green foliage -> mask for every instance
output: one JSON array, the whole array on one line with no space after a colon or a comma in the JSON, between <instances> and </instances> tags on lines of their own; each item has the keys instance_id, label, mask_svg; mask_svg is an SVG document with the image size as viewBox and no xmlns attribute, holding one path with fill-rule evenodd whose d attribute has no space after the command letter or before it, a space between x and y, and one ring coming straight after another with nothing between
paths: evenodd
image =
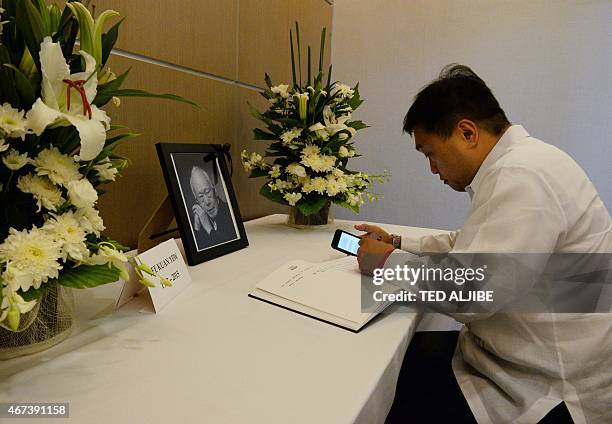
<instances>
[{"instance_id":1,"label":"green foliage","mask_svg":"<svg viewBox=\"0 0 612 424\"><path fill-rule=\"evenodd\" d=\"M117 281L120 277L121 271L113 265L109 264L103 265L83 265L65 270L60 274L59 278L50 283L56 282L56 283L66 287L81 289L87 288L91 288Z\"/></svg>"},{"instance_id":2,"label":"green foliage","mask_svg":"<svg viewBox=\"0 0 612 424\"><path fill-rule=\"evenodd\" d=\"M316 213L320 211L330 200L325 197L317 197L319 198L307 199L299 203L298 208L304 216L308 216Z\"/></svg>"}]
</instances>

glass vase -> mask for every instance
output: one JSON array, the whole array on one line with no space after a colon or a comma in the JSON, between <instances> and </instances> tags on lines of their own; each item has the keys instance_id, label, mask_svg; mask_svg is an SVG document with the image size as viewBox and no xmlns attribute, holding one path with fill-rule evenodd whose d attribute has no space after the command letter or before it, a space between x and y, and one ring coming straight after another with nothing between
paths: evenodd
<instances>
[{"instance_id":1,"label":"glass vase","mask_svg":"<svg viewBox=\"0 0 612 424\"><path fill-rule=\"evenodd\" d=\"M19 326L15 332L0 325L0 361L12 358L39 352L54 346L67 338L71 333L74 321L74 299L72 290L56 284L53 284L44 291L34 308L25 314L21 314Z\"/></svg>"}]
</instances>

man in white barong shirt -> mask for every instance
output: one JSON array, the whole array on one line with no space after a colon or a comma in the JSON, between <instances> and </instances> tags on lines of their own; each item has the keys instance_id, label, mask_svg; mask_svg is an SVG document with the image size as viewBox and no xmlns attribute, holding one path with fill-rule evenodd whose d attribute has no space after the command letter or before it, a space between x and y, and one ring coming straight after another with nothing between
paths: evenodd
<instances>
[{"instance_id":1,"label":"man in white barong shirt","mask_svg":"<svg viewBox=\"0 0 612 424\"><path fill-rule=\"evenodd\" d=\"M459 231L424 237L390 235L379 227L363 224L355 227L368 233L362 239L358 258L362 272L370 274L375 267L392 268L406 260L398 252L405 251L417 254L438 252L579 253L612 253L612 221L595 188L582 169L564 152L533 137L520 125L510 125L490 90L478 76L465 66L453 65L444 69L440 77L419 93L405 119L404 130L414 136L416 148L428 158L432 172L455 190L467 192L471 199L471 209L465 225ZM464 323L452 362L454 374L473 415L479 423L536 423L563 401L575 423L612 423L612 314L499 314L485 315L450 315ZM376 253L386 258L384 265L367 262ZM462 95L471 97L464 101Z\"/></svg>"}]
</instances>

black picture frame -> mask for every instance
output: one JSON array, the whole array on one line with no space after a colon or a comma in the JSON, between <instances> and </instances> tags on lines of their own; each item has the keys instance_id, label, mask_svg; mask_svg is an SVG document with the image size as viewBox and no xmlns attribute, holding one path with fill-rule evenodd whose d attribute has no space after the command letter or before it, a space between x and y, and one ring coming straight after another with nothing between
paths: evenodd
<instances>
[{"instance_id":1,"label":"black picture frame","mask_svg":"<svg viewBox=\"0 0 612 424\"><path fill-rule=\"evenodd\" d=\"M224 156L222 146L218 144L157 143L156 148L187 259L188 265L196 265L249 246L248 241ZM216 198L217 204L216 209L210 196Z\"/></svg>"}]
</instances>

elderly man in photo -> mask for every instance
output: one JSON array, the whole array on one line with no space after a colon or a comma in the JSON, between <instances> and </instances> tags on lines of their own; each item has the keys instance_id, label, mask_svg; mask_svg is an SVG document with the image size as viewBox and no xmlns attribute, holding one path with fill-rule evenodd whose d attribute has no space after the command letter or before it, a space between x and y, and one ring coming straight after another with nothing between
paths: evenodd
<instances>
[{"instance_id":1,"label":"elderly man in photo","mask_svg":"<svg viewBox=\"0 0 612 424\"><path fill-rule=\"evenodd\" d=\"M521 125L512 125L485 82L466 66L448 65L438 78L419 92L405 118L403 130L413 136L416 148L429 162L431 172L456 191L468 193L471 199L470 214L461 230L432 236L391 235L378 226L362 224L355 228L366 232L360 243L358 259L361 271L369 275L376 268L392 268L403 260L400 251L421 255L417 260L426 260L428 254L439 252L581 254L612 253L612 221L594 186L579 165L564 152L533 137ZM465 324L459 336L452 363L452 376L448 357L438 363L429 359L437 354L440 345L427 347L422 360L405 360L394 405L388 418L389 423L426 418L431 422L528 423L574 422L579 423L612 423L612 315L605 313L555 314L495 313L480 315L450 315Z\"/></svg>"},{"instance_id":2,"label":"elderly man in photo","mask_svg":"<svg viewBox=\"0 0 612 424\"><path fill-rule=\"evenodd\" d=\"M228 205L218 195L216 188L211 179L204 169L198 166L194 166L191 170L190 177L190 185L192 193L196 202L192 207L194 229L196 233L196 240L199 248L210 247L223 242L236 238L236 234Z\"/></svg>"}]
</instances>

